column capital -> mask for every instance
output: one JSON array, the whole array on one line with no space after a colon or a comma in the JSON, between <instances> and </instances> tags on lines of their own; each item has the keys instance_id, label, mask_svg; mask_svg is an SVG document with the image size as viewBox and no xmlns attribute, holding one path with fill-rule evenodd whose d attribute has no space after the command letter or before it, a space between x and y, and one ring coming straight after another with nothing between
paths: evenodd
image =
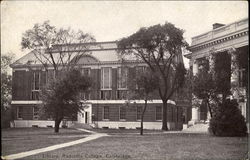
<instances>
[{"instance_id":1,"label":"column capital","mask_svg":"<svg viewBox=\"0 0 250 160\"><path fill-rule=\"evenodd\" d=\"M231 53L231 55L235 53L236 51L235 47L232 46L232 47L227 50L230 55Z\"/></svg>"}]
</instances>

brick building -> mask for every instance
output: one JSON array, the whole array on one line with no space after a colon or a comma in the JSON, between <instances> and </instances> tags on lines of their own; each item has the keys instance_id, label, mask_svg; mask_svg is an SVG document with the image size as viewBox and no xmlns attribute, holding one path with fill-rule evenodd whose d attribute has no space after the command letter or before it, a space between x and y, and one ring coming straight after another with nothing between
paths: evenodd
<instances>
[{"instance_id":1,"label":"brick building","mask_svg":"<svg viewBox=\"0 0 250 160\"><path fill-rule=\"evenodd\" d=\"M82 101L85 106L84 112L78 113L76 119L67 122L67 125L72 125L76 123L82 123L101 128L105 127L112 128L118 128L122 127L129 128L135 128L140 127L140 116L144 102L141 99L128 101L127 93L130 87L137 87L129 85L129 82L136 76L136 72L140 72L148 66L144 63L136 60L132 57L127 57L126 61L121 61L117 53L116 42L96 42L89 50L89 54L82 57L77 64L80 68L82 73L91 77L94 83L94 85L87 91L81 94ZM52 67L47 71L42 68L42 64L38 61L32 51L11 65L13 72L13 82L12 105L15 114L14 127L30 127L35 125L41 127L54 126L54 122L50 119L39 116L39 105L41 102L38 95L42 87L49 81L49 77L54 75ZM176 96L169 100L168 117L168 127L173 130L181 130L183 127L183 123L187 123L190 118L191 109L190 106L190 101L186 99L177 99ZM150 129L161 129L162 123L162 103L156 91L153 101L149 101L148 107L145 114L144 123L145 128Z\"/></svg>"}]
</instances>

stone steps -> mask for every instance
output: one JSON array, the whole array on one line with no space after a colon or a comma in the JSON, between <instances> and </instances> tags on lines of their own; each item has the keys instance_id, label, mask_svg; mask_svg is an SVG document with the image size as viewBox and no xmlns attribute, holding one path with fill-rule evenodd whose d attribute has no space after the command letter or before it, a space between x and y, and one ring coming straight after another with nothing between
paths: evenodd
<instances>
[{"instance_id":1,"label":"stone steps","mask_svg":"<svg viewBox=\"0 0 250 160\"><path fill-rule=\"evenodd\" d=\"M73 123L75 124L70 127L72 128L76 128L89 129L93 129L93 128L90 124L78 123Z\"/></svg>"},{"instance_id":2,"label":"stone steps","mask_svg":"<svg viewBox=\"0 0 250 160\"><path fill-rule=\"evenodd\" d=\"M198 123L190 127L183 130L183 132L196 133L207 133L208 131L209 124L205 123L207 124L202 123Z\"/></svg>"}]
</instances>

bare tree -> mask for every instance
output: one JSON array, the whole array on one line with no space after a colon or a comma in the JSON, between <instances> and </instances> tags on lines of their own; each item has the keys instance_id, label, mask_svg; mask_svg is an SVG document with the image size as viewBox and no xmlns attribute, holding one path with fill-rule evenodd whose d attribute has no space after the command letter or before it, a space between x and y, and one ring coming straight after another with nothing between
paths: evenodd
<instances>
[{"instance_id":1,"label":"bare tree","mask_svg":"<svg viewBox=\"0 0 250 160\"><path fill-rule=\"evenodd\" d=\"M62 29L57 30L56 27L49 24L49 21L46 21L42 24L35 24L33 28L26 31L23 35L21 45L23 49L27 49L31 50L35 57L43 66L47 71L48 66L52 66L55 71L57 77L59 69L68 69L76 64L80 58L84 55L88 53L90 46L94 45L90 43L95 41L94 37L89 34L85 33L81 31L75 31L70 28L66 29L60 28Z\"/></svg>"},{"instance_id":2,"label":"bare tree","mask_svg":"<svg viewBox=\"0 0 250 160\"><path fill-rule=\"evenodd\" d=\"M40 96L43 97L48 97L56 86L58 80L60 80L59 73L71 71L77 64L84 55L89 54L89 49L96 45L91 42L95 42L94 37L89 34L83 32L79 30L77 32L69 28L65 29L62 28L58 30L56 27L49 24L49 21L46 21L42 24L35 24L33 28L26 31L23 35L21 44L23 49L27 49L32 50L32 54L34 55L34 62L30 61L27 65L32 70L32 66L39 62L42 67L47 71L49 67L52 67L55 73L51 80L51 83L46 86L46 89L43 90ZM55 105L51 99L47 98L43 98L43 107L46 111L46 106L55 106L55 109L53 109L53 117L55 121L55 132L59 132L59 125L65 114L62 114L67 107L62 107ZM68 98L63 95L64 99L65 105L58 103L62 106L69 105L73 98L68 95ZM89 85L87 84L82 89L87 89ZM73 110L78 110L80 106L76 102L77 109ZM76 90L74 94L81 90ZM82 83L87 82L89 81L83 81ZM72 88L67 90L74 90ZM60 92L54 92L60 94Z\"/></svg>"}]
</instances>

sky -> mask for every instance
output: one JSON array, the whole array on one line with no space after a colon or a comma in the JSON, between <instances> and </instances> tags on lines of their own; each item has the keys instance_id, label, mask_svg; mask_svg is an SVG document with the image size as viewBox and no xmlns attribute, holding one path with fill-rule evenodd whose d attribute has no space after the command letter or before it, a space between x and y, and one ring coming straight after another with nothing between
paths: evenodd
<instances>
[{"instance_id":1,"label":"sky","mask_svg":"<svg viewBox=\"0 0 250 160\"><path fill-rule=\"evenodd\" d=\"M187 42L191 45L191 38L198 35L211 30L213 23L220 23L227 24L248 17L248 5L247 1L190 1L192 2L184 1L1 1L1 54L7 54L11 52L15 54L15 59L17 59L28 53L28 50L22 50L20 46L22 35L25 31L32 28L37 23L42 23L47 20L49 20L51 24L59 28L66 28L70 27L75 30L81 30L85 32L90 33L96 38L96 41L110 41L117 40L135 33L139 28L151 26L157 24L163 24L167 21L174 24L177 27L185 30L184 37ZM189 65L187 59L184 59L185 65Z\"/></svg>"}]
</instances>

